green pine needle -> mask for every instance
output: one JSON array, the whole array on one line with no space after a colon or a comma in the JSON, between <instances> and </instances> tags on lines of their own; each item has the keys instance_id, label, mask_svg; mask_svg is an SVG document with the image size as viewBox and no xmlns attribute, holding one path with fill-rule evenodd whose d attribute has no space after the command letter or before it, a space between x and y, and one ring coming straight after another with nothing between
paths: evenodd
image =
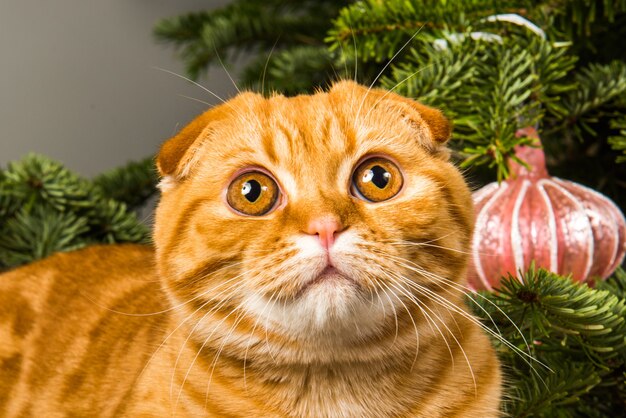
<instances>
[{"instance_id":1,"label":"green pine needle","mask_svg":"<svg viewBox=\"0 0 626 418\"><path fill-rule=\"evenodd\" d=\"M135 213L127 209L126 201L138 208L154 192L156 179L151 158L113 170L98 177L92 182L79 176L47 157L32 154L19 161L11 163L6 170L0 170L0 270L10 268L43 258L57 251L71 251L92 243L106 243L127 242L150 243L150 232L147 226L138 221ZM120 201L115 200L109 196L117 197Z\"/></svg>"},{"instance_id":2,"label":"green pine needle","mask_svg":"<svg viewBox=\"0 0 626 418\"><path fill-rule=\"evenodd\" d=\"M485 325L491 328L516 347L529 352L537 362L529 362L495 338L493 342L504 365L507 384L507 392L504 409L513 416L520 417L533 416L584 416L579 409L601 389L610 396L624 400L623 374L626 361L626 300L623 293L626 288L626 274L620 269L613 278L600 284L595 289L545 270L532 268L520 278L510 276L503 278L496 293L482 292L484 299L472 298L469 303ZM550 370L541 365L549 365ZM531 344L527 347L525 341Z\"/></svg>"}]
</instances>

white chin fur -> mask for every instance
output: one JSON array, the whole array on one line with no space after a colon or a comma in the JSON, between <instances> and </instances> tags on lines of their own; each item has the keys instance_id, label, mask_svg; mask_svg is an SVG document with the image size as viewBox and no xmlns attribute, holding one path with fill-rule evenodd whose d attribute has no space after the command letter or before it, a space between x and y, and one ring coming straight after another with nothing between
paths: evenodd
<instances>
[{"instance_id":1,"label":"white chin fur","mask_svg":"<svg viewBox=\"0 0 626 418\"><path fill-rule=\"evenodd\" d=\"M244 306L256 317L272 326L277 326L293 337L305 339L329 337L335 339L351 340L360 338L377 332L383 323L386 311L391 312L391 306L385 306L385 298L375 298L369 301L369 293L365 295L351 283L344 281L333 281L316 284L306 290L304 294L295 300L285 303L279 303L269 302L259 294L247 296Z\"/></svg>"}]
</instances>

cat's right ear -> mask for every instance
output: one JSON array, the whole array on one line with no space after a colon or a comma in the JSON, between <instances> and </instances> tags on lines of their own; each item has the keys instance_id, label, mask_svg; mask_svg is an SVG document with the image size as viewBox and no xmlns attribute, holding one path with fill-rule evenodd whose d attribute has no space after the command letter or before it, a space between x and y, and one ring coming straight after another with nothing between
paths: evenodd
<instances>
[{"instance_id":1,"label":"cat's right ear","mask_svg":"<svg viewBox=\"0 0 626 418\"><path fill-rule=\"evenodd\" d=\"M198 147L196 143L200 143L202 138L208 137L208 131L212 122L219 118L217 108L213 108L198 116L190 123L174 136L165 142L161 147L156 159L156 165L161 177L158 187L163 191L170 189L179 181L187 176L193 163L193 157Z\"/></svg>"},{"instance_id":2,"label":"cat's right ear","mask_svg":"<svg viewBox=\"0 0 626 418\"><path fill-rule=\"evenodd\" d=\"M157 156L156 163L159 172L162 177L169 176L179 176L183 170L182 170L185 160L185 155L209 124L211 111L208 111L197 117L174 136L163 143Z\"/></svg>"}]
</instances>

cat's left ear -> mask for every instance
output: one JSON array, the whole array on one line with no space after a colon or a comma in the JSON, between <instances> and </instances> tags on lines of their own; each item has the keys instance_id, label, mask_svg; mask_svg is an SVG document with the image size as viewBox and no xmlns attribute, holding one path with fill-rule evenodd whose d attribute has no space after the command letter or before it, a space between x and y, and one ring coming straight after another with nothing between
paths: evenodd
<instances>
[{"instance_id":1,"label":"cat's left ear","mask_svg":"<svg viewBox=\"0 0 626 418\"><path fill-rule=\"evenodd\" d=\"M404 122L408 124L415 132L418 140L428 151L435 155L445 159L449 158L449 151L445 145L450 138L452 131L452 126L450 122L440 110L422 104L413 100L395 94L388 101L389 105L399 111Z\"/></svg>"},{"instance_id":2,"label":"cat's left ear","mask_svg":"<svg viewBox=\"0 0 626 418\"><path fill-rule=\"evenodd\" d=\"M444 145L449 139L452 132L452 127L450 122L440 110L412 101L412 107L418 112L420 117L426 124L430 132L431 140L438 145Z\"/></svg>"}]
</instances>

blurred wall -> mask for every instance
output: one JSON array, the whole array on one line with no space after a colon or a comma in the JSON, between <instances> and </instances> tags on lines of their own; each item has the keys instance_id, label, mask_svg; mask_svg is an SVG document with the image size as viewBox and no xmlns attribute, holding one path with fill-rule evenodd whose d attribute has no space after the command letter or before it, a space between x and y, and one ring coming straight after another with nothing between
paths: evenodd
<instances>
[{"instance_id":1,"label":"blurred wall","mask_svg":"<svg viewBox=\"0 0 626 418\"><path fill-rule=\"evenodd\" d=\"M212 104L218 103L217 99L182 79L154 68L162 68L184 75L183 66L170 45L157 44L152 35L152 27L158 19L196 10L216 8L226 4L229 0L0 0L0 167L30 152L42 153L60 161L81 174L90 176L133 159L138 159L155 153L160 143L176 132L195 115L202 112L208 106L183 96L190 96ZM199 82L226 99L236 91L222 68L214 68Z\"/></svg>"}]
</instances>

